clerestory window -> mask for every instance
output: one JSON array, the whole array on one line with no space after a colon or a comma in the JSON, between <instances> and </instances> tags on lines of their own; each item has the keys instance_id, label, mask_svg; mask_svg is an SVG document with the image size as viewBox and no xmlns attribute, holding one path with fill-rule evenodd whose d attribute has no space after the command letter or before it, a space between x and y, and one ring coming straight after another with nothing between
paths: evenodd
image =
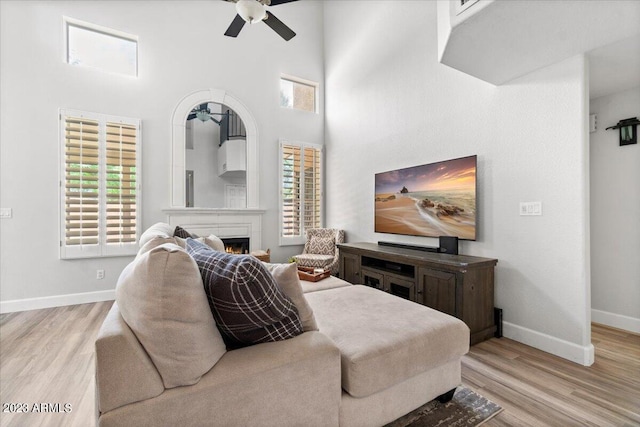
<instances>
[{"instance_id":1,"label":"clerestory window","mask_svg":"<svg viewBox=\"0 0 640 427\"><path fill-rule=\"evenodd\" d=\"M132 35L108 28L71 19L65 17L67 47L66 52L66 62L71 65L84 66L101 69L105 71L127 75L136 77L138 73L137 64L137 36Z\"/></svg>"},{"instance_id":2,"label":"clerestory window","mask_svg":"<svg viewBox=\"0 0 640 427\"><path fill-rule=\"evenodd\" d=\"M289 76L283 76L280 80L280 103L281 107L311 112L317 112L318 108L317 101L317 93L318 85L317 83Z\"/></svg>"}]
</instances>

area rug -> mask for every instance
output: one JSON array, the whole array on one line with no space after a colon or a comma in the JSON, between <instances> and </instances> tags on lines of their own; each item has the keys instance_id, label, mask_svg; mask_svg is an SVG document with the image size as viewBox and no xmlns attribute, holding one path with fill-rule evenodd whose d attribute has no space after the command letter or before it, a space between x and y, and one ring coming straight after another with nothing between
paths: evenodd
<instances>
[{"instance_id":1,"label":"area rug","mask_svg":"<svg viewBox=\"0 0 640 427\"><path fill-rule=\"evenodd\" d=\"M386 427L425 427L466 426L471 427L480 425L499 413L502 409L500 406L479 395L468 388L462 387L458 387L452 400L446 403L441 403L436 400L429 402L417 409L387 425Z\"/></svg>"}]
</instances>

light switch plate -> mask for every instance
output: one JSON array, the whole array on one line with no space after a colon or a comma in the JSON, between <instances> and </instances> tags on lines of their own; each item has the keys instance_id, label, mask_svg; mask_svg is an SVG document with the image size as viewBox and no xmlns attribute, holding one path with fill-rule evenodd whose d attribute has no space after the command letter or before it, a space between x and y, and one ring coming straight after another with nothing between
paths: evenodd
<instances>
[{"instance_id":1,"label":"light switch plate","mask_svg":"<svg viewBox=\"0 0 640 427\"><path fill-rule=\"evenodd\" d=\"M542 216L542 202L520 202L520 207L519 212L521 216Z\"/></svg>"},{"instance_id":2,"label":"light switch plate","mask_svg":"<svg viewBox=\"0 0 640 427\"><path fill-rule=\"evenodd\" d=\"M0 218L12 218L12 209L10 208L0 208Z\"/></svg>"}]
</instances>

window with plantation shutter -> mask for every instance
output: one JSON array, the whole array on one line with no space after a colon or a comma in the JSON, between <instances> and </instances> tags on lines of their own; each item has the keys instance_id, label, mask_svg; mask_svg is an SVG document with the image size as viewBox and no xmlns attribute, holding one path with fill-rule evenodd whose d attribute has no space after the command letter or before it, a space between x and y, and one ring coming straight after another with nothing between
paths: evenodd
<instances>
[{"instance_id":1,"label":"window with plantation shutter","mask_svg":"<svg viewBox=\"0 0 640 427\"><path fill-rule=\"evenodd\" d=\"M322 226L322 147L316 144L296 143L281 141L280 146L280 205L281 219L280 244L304 244L306 230L310 228L317 228Z\"/></svg>"},{"instance_id":2,"label":"window with plantation shutter","mask_svg":"<svg viewBox=\"0 0 640 427\"><path fill-rule=\"evenodd\" d=\"M136 254L139 231L140 123L138 119L121 118L98 114L66 110L60 110L62 151L61 174L61 258L72 258L127 255Z\"/></svg>"}]
</instances>

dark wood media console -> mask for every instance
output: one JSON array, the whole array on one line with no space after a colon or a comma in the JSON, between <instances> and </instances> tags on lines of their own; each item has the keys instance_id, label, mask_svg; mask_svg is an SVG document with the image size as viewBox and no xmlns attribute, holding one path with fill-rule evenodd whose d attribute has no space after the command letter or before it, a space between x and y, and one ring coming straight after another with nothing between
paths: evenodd
<instances>
[{"instance_id":1,"label":"dark wood media console","mask_svg":"<svg viewBox=\"0 0 640 427\"><path fill-rule=\"evenodd\" d=\"M494 318L494 268L498 260L464 255L452 255L428 252L412 249L383 246L373 243L350 243L338 245L340 249L340 277L353 284L362 284L382 290L452 315L464 321L471 330L471 345L493 337L496 330Z\"/></svg>"}]
</instances>

